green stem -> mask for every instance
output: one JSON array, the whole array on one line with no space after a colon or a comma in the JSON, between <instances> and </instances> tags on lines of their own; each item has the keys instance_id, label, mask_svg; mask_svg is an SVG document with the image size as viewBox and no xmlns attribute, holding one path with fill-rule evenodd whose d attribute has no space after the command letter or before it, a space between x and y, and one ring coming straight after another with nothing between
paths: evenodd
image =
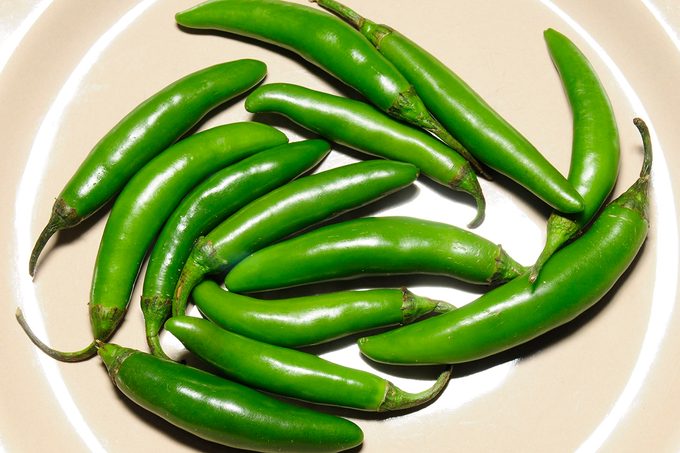
<instances>
[{"instance_id":1,"label":"green stem","mask_svg":"<svg viewBox=\"0 0 680 453\"><path fill-rule=\"evenodd\" d=\"M498 249L498 255L496 259L496 265L494 274L489 278L488 283L491 285L502 283L513 279L523 274L527 271L526 267L520 264L507 254L503 248L499 244Z\"/></svg>"},{"instance_id":2,"label":"green stem","mask_svg":"<svg viewBox=\"0 0 680 453\"><path fill-rule=\"evenodd\" d=\"M190 259L185 265L183 269L175 291L175 295L172 302L172 316L180 316L185 314L187 309L189 296L194 287L201 281L202 281L205 274L203 268Z\"/></svg>"},{"instance_id":3,"label":"green stem","mask_svg":"<svg viewBox=\"0 0 680 453\"><path fill-rule=\"evenodd\" d=\"M366 19L350 8L333 0L309 0L313 3L316 3L323 8L328 10L335 14L354 27L360 30Z\"/></svg>"},{"instance_id":4,"label":"green stem","mask_svg":"<svg viewBox=\"0 0 680 453\"><path fill-rule=\"evenodd\" d=\"M408 324L413 322L423 316L430 313L435 312L439 313L451 311L454 307L447 303L447 302L435 300L414 294L406 288L401 287L402 297L402 324Z\"/></svg>"},{"instance_id":5,"label":"green stem","mask_svg":"<svg viewBox=\"0 0 680 453\"><path fill-rule=\"evenodd\" d=\"M530 270L529 277L529 281L532 283L536 281L545 262L565 243L579 231L579 226L576 222L558 214L552 213L548 220L547 227L547 232L546 242L542 251L538 258Z\"/></svg>"},{"instance_id":6,"label":"green stem","mask_svg":"<svg viewBox=\"0 0 680 453\"><path fill-rule=\"evenodd\" d=\"M646 124L641 118L634 118L633 122L640 132L643 143L644 159L640 174L640 178L649 178L651 174L652 160L652 146L650 133Z\"/></svg>"},{"instance_id":7,"label":"green stem","mask_svg":"<svg viewBox=\"0 0 680 453\"><path fill-rule=\"evenodd\" d=\"M457 309L457 307L452 304L445 301L430 299L437 304L434 309L432 313L442 314L447 313L453 311Z\"/></svg>"},{"instance_id":8,"label":"green stem","mask_svg":"<svg viewBox=\"0 0 680 453\"><path fill-rule=\"evenodd\" d=\"M439 121L435 119L432 115L428 113L429 118L423 118L419 125L440 139L444 143L458 153L469 162L479 175L488 180L494 179L485 170L476 158L457 140L443 127Z\"/></svg>"},{"instance_id":9,"label":"green stem","mask_svg":"<svg viewBox=\"0 0 680 453\"><path fill-rule=\"evenodd\" d=\"M52 358L64 362L78 362L86 360L96 355L97 350L95 342L93 342L85 348L81 350L72 352L66 352L58 351L48 346L39 339L37 337L27 323L20 308L17 308L16 314L16 318L22 328L29 338L39 349Z\"/></svg>"},{"instance_id":10,"label":"green stem","mask_svg":"<svg viewBox=\"0 0 680 453\"><path fill-rule=\"evenodd\" d=\"M29 261L29 275L34 276L37 263L39 256L49 240L56 232L73 226L79 223L82 219L73 208L68 205L62 198L58 198L53 207L49 221L40 234L31 253Z\"/></svg>"},{"instance_id":11,"label":"green stem","mask_svg":"<svg viewBox=\"0 0 680 453\"><path fill-rule=\"evenodd\" d=\"M141 301L141 306L144 318L147 343L152 354L161 358L170 359L163 351L160 341L159 334L165 321L170 315L172 311L172 298L155 295L150 297L142 296Z\"/></svg>"},{"instance_id":12,"label":"green stem","mask_svg":"<svg viewBox=\"0 0 680 453\"><path fill-rule=\"evenodd\" d=\"M651 175L652 159L652 147L650 134L648 129L643 120L639 118L635 118L634 123L641 135L643 143L644 159L639 178L630 188L616 199L612 203L636 212L647 221L648 219L648 193Z\"/></svg>"},{"instance_id":13,"label":"green stem","mask_svg":"<svg viewBox=\"0 0 680 453\"><path fill-rule=\"evenodd\" d=\"M449 184L449 187L457 191L461 191L467 193L473 197L475 201L477 209L475 218L470 222L468 224L468 228L474 228L480 225L484 219L485 215L486 204L484 195L478 180L472 168L469 164L465 164L460 170Z\"/></svg>"},{"instance_id":14,"label":"green stem","mask_svg":"<svg viewBox=\"0 0 680 453\"><path fill-rule=\"evenodd\" d=\"M451 376L451 367L440 374L433 386L426 390L418 393L412 393L406 392L398 388L393 384L389 382L383 402L379 405L378 410L380 412L406 409L421 405L432 400L440 394L446 386Z\"/></svg>"}]
</instances>

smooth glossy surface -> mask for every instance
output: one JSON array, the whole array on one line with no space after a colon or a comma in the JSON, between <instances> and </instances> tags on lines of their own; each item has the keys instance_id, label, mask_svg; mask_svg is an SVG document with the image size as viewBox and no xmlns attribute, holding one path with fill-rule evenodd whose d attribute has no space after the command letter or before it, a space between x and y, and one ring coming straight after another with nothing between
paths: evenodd
<instances>
[{"instance_id":1,"label":"smooth glossy surface","mask_svg":"<svg viewBox=\"0 0 680 453\"><path fill-rule=\"evenodd\" d=\"M472 155L485 165L511 178L557 210L564 212L577 212L584 209L579 195L560 172L518 131L503 118L463 80L449 67L416 43L390 26L374 22L335 0L317 0L319 5L338 15L357 29L396 67L413 86L427 107L452 135L464 145Z\"/></svg>"},{"instance_id":2,"label":"smooth glossy surface","mask_svg":"<svg viewBox=\"0 0 680 453\"><path fill-rule=\"evenodd\" d=\"M74 227L109 202L143 166L188 132L210 111L228 100L237 96L260 82L266 76L266 64L256 60L241 60L212 66L183 77L160 90L133 109L111 128L92 149L58 195L48 221L36 241L29 265L29 272L33 277L37 259L47 242L55 232Z\"/></svg>"},{"instance_id":3,"label":"smooth glossy surface","mask_svg":"<svg viewBox=\"0 0 680 453\"><path fill-rule=\"evenodd\" d=\"M451 189L466 192L473 196L478 206L478 214L471 223L476 226L482 221L484 214L484 198L476 176L469 163L462 157L431 135L388 117L369 104L340 96L336 96L292 84L266 84L248 95L245 105L247 110L253 113L276 113L281 114L304 127L336 143L356 150L388 159L411 163L419 168L424 175Z\"/></svg>"},{"instance_id":4,"label":"smooth glossy surface","mask_svg":"<svg viewBox=\"0 0 680 453\"><path fill-rule=\"evenodd\" d=\"M197 240L181 272L173 300L173 315L185 314L191 290L208 275L222 275L250 254L286 237L348 212L353 211L389 196L413 184L420 172L414 165L393 161L373 160L346 165L298 179L272 191L244 207Z\"/></svg>"},{"instance_id":5,"label":"smooth glossy surface","mask_svg":"<svg viewBox=\"0 0 680 453\"><path fill-rule=\"evenodd\" d=\"M357 342L363 354L375 361L394 364L464 363L482 359L517 347L579 317L603 298L628 269L646 239L649 228L648 212L650 176L652 160L651 140L644 122L636 118L635 123L643 135L644 159L639 179L619 197L607 206L583 235L559 251L547 263L535 283L525 274L487 293L466 306L442 316L374 336L360 338Z\"/></svg>"},{"instance_id":6,"label":"smooth glossy surface","mask_svg":"<svg viewBox=\"0 0 680 453\"><path fill-rule=\"evenodd\" d=\"M361 36L341 20L311 7L281 0L208 0L175 15L178 24L191 30L220 30L255 39L291 50L356 90L385 112L396 118L431 132L471 161L479 169L477 163L461 145L441 125L430 113L402 74Z\"/></svg>"},{"instance_id":7,"label":"smooth glossy surface","mask_svg":"<svg viewBox=\"0 0 680 453\"><path fill-rule=\"evenodd\" d=\"M568 216L555 212L550 216L547 224L546 245L531 270L530 280L535 281L542 265L556 250L585 227L605 203L617 180L620 156L620 143L616 119L606 91L588 60L569 38L553 29L549 29L544 32L544 38L553 62L559 74L570 104L573 120L571 161L568 179L584 199L584 210L576 215Z\"/></svg>"},{"instance_id":8,"label":"smooth glossy surface","mask_svg":"<svg viewBox=\"0 0 680 453\"><path fill-rule=\"evenodd\" d=\"M411 217L390 216L386 217L366 217L329 225L256 251L239 263L227 274L225 282L228 289L237 292L250 292L292 287L310 283L359 278L369 276L423 274L446 276L473 284L490 285L499 284L512 279L523 273L525 269L505 253L501 246L469 231L439 222L433 222Z\"/></svg>"},{"instance_id":9,"label":"smooth glossy surface","mask_svg":"<svg viewBox=\"0 0 680 453\"><path fill-rule=\"evenodd\" d=\"M330 146L325 140L305 140L268 149L218 171L196 187L183 198L163 226L149 255L140 304L144 316L149 346L154 354L161 353L158 335L164 321L171 313L171 302L180 273L196 239L209 231L230 215L250 202L306 172L317 165L330 151Z\"/></svg>"},{"instance_id":10,"label":"smooth glossy surface","mask_svg":"<svg viewBox=\"0 0 680 453\"><path fill-rule=\"evenodd\" d=\"M90 297L90 307L95 338L105 341L111 333L110 325L97 325L94 307L100 305L107 309L126 307L142 262L155 237L174 209L191 189L213 173L230 164L263 150L286 143L287 139L280 131L260 123L242 122L217 127L186 138L152 161L134 176L114 203L103 234L97 258Z\"/></svg>"},{"instance_id":11,"label":"smooth glossy surface","mask_svg":"<svg viewBox=\"0 0 680 453\"><path fill-rule=\"evenodd\" d=\"M198 369L113 344L103 344L98 351L115 385L122 393L140 406L169 422L211 442L242 449L272 452L299 452L342 451L360 444L363 437L360 429L353 423L341 418L315 412L309 409L282 402L254 390Z\"/></svg>"},{"instance_id":12,"label":"smooth glossy surface","mask_svg":"<svg viewBox=\"0 0 680 453\"><path fill-rule=\"evenodd\" d=\"M166 321L165 328L180 340L188 350L217 368L229 378L254 388L306 401L370 411L380 411L406 409L426 403L437 396L446 384L447 373L431 388L419 394L411 394L403 391L377 375L338 364L306 352L265 343L227 331L200 317L176 316Z\"/></svg>"},{"instance_id":13,"label":"smooth glossy surface","mask_svg":"<svg viewBox=\"0 0 680 453\"><path fill-rule=\"evenodd\" d=\"M406 289L376 289L361 291L340 291L300 297L272 300L263 300L227 291L212 280L201 282L192 292L192 298L202 316L227 330L261 341L290 348L318 344L367 330L393 325L410 323L429 313L440 313L453 309L451 305L415 295Z\"/></svg>"},{"instance_id":14,"label":"smooth glossy surface","mask_svg":"<svg viewBox=\"0 0 680 453\"><path fill-rule=\"evenodd\" d=\"M565 175L569 166L572 121L568 104L541 37L545 28L553 27L573 39L593 63L612 100L622 138L621 177L613 192L616 196L637 177L641 158L639 136L629 122L635 114L648 120L655 138L652 229L640 256L606 304L577 326L564 329L512 355L453 370L455 376L440 399L421 411L382 420L355 418L367 435L362 452L413 451L449 452L453 441L465 451L677 451L680 447L680 389L678 284L678 234L680 146L677 124L680 113L680 91L671 89L680 77L679 13L673 0L635 2L600 1L492 2L377 0L361 3L362 13L394 26L447 63L532 140ZM33 283L26 273L27 256L55 195L89 149L119 118L162 85L201 67L236 58L257 58L268 63L270 81L294 83L329 92L351 94L349 90L288 53L250 41L180 32L174 24L174 13L195 4L186 0L78 3L22 0L0 3L0 86L3 132L2 199L3 218L2 289L6 296L0 341L6 347L4 360L11 371L0 376L0 429L2 448L8 451L51 451L57 445L70 451L214 451L214 447L172 428L161 427L156 419L122 402L97 360L77 365L56 363L35 350L17 326L12 314L19 303L31 322L52 343L76 348L90 334L87 312L80 301L87 296L94 259L105 221L104 213L92 217L90 229L77 238L65 234L41 264L40 275ZM476 232L503 245L523 264L531 264L542 248L547 213L501 180L481 183L489 203L485 222ZM449 197L421 179L413 192L368 212L395 215L413 215L463 226L474 215L474 207L461 197ZM463 305L478 296L473 289L426 279L398 280L419 293ZM142 315L132 311L114 338L119 343L145 349ZM371 369L346 342L336 350L322 349L324 357L365 369ZM201 128L250 118L238 100L202 124ZM403 369L378 369L396 383L414 392L429 384ZM355 154L332 153L321 169L352 161ZM281 120L292 140L311 135ZM176 345L167 335L164 339L169 351Z\"/></svg>"}]
</instances>

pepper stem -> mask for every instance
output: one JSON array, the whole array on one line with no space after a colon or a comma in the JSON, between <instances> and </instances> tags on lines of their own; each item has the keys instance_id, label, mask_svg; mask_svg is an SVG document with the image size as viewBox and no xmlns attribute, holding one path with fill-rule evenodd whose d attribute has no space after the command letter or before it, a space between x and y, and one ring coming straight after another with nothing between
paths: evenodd
<instances>
[{"instance_id":1,"label":"pepper stem","mask_svg":"<svg viewBox=\"0 0 680 453\"><path fill-rule=\"evenodd\" d=\"M94 341L85 348L81 350L72 352L62 352L49 347L39 339L36 336L26 321L20 308L17 308L16 314L16 318L22 328L32 342L42 351L53 359L64 362L80 362L91 358L98 352Z\"/></svg>"},{"instance_id":2,"label":"pepper stem","mask_svg":"<svg viewBox=\"0 0 680 453\"><path fill-rule=\"evenodd\" d=\"M465 164L448 184L453 190L464 192L472 196L475 201L477 209L475 218L468 223L468 228L474 228L480 225L484 219L486 204L484 195L478 180L472 168L469 164Z\"/></svg>"},{"instance_id":3,"label":"pepper stem","mask_svg":"<svg viewBox=\"0 0 680 453\"><path fill-rule=\"evenodd\" d=\"M389 114L402 120L417 126L431 133L449 147L469 162L479 175L488 180L492 180L492 177L487 173L479 162L458 140L454 138L432 114L428 111L420 98L411 85L411 89L405 92L401 93L397 100L388 110Z\"/></svg>"},{"instance_id":4,"label":"pepper stem","mask_svg":"<svg viewBox=\"0 0 680 453\"><path fill-rule=\"evenodd\" d=\"M29 275L34 276L37 263L39 256L49 240L56 232L73 226L79 223L82 219L77 214L75 210L67 204L62 198L58 198L55 202L48 222L41 232L35 244L30 256L29 263Z\"/></svg>"},{"instance_id":5,"label":"pepper stem","mask_svg":"<svg viewBox=\"0 0 680 453\"><path fill-rule=\"evenodd\" d=\"M142 296L141 301L141 306L145 324L146 339L151 353L156 356L161 358L170 359L163 351L160 341L159 334L166 319L171 315L172 309L172 299L161 296Z\"/></svg>"},{"instance_id":6,"label":"pepper stem","mask_svg":"<svg viewBox=\"0 0 680 453\"><path fill-rule=\"evenodd\" d=\"M454 309L452 305L446 302L432 299L414 294L406 288L402 287L401 289L402 295L402 324L408 324L413 322L423 316L430 313L442 313L450 311Z\"/></svg>"},{"instance_id":7,"label":"pepper stem","mask_svg":"<svg viewBox=\"0 0 680 453\"><path fill-rule=\"evenodd\" d=\"M418 393L411 393L403 391L389 381L384 400L379 406L377 410L380 412L406 409L418 406L428 402L432 400L442 392L449 380L451 375L451 368L441 373L435 382L430 388Z\"/></svg>"},{"instance_id":8,"label":"pepper stem","mask_svg":"<svg viewBox=\"0 0 680 453\"><path fill-rule=\"evenodd\" d=\"M450 312L456 310L457 308L456 306L448 302L439 300L431 299L434 302L436 302L436 305L434 309L433 308L433 313L442 314Z\"/></svg>"},{"instance_id":9,"label":"pepper stem","mask_svg":"<svg viewBox=\"0 0 680 453\"><path fill-rule=\"evenodd\" d=\"M437 137L448 146L458 153L469 162L479 175L488 180L494 179L485 170L476 158L457 140L443 127L443 125L428 112L429 117L423 118L423 121L419 123L419 125L430 132Z\"/></svg>"},{"instance_id":10,"label":"pepper stem","mask_svg":"<svg viewBox=\"0 0 680 453\"><path fill-rule=\"evenodd\" d=\"M643 163L640 174L640 178L648 178L651 174L652 160L652 149L651 138L650 133L646 124L641 118L634 118L633 122L640 132L643 143L644 157Z\"/></svg>"},{"instance_id":11,"label":"pepper stem","mask_svg":"<svg viewBox=\"0 0 680 453\"><path fill-rule=\"evenodd\" d=\"M502 246L498 245L498 253L495 265L495 273L486 281L491 285L499 284L513 279L523 274L527 271L526 267L521 265L505 252Z\"/></svg>"},{"instance_id":12,"label":"pepper stem","mask_svg":"<svg viewBox=\"0 0 680 453\"><path fill-rule=\"evenodd\" d=\"M475 228L479 226L483 221L485 217L485 213L486 205L485 198L481 189L477 181L475 181L476 189L470 190L466 192L474 198L476 205L476 214L474 218L467 224L468 228Z\"/></svg>"},{"instance_id":13,"label":"pepper stem","mask_svg":"<svg viewBox=\"0 0 680 453\"><path fill-rule=\"evenodd\" d=\"M532 283L536 281L545 262L566 242L578 232L579 228L577 223L563 216L553 213L549 218L547 224L547 233L546 242L542 251L538 258L530 270L529 277L529 281Z\"/></svg>"},{"instance_id":14,"label":"pepper stem","mask_svg":"<svg viewBox=\"0 0 680 453\"><path fill-rule=\"evenodd\" d=\"M175 295L172 301L172 316L180 316L185 314L187 308L189 296L194 287L202 280L205 273L202 268L190 258L185 265L180 276L175 292Z\"/></svg>"},{"instance_id":15,"label":"pepper stem","mask_svg":"<svg viewBox=\"0 0 680 453\"><path fill-rule=\"evenodd\" d=\"M650 134L648 129L643 120L639 118L635 118L634 123L640 132L643 141L644 159L638 180L629 188L615 200L612 203L634 211L647 220L648 218L648 193L651 175L652 159L652 147Z\"/></svg>"},{"instance_id":16,"label":"pepper stem","mask_svg":"<svg viewBox=\"0 0 680 453\"><path fill-rule=\"evenodd\" d=\"M95 344L98 354L102 360L113 383L116 385L116 378L119 369L123 362L129 357L134 354L138 354L139 352L133 349L127 348L111 343L105 343L99 340L95 340Z\"/></svg>"},{"instance_id":17,"label":"pepper stem","mask_svg":"<svg viewBox=\"0 0 680 453\"><path fill-rule=\"evenodd\" d=\"M323 8L333 13L357 29L361 29L365 19L364 17L360 15L350 8L334 0L309 0L313 3L316 3Z\"/></svg>"}]
</instances>

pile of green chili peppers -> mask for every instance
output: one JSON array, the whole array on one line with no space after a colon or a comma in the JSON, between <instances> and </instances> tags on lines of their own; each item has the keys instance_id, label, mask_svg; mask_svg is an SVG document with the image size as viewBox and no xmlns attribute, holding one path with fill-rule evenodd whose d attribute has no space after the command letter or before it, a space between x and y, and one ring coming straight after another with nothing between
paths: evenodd
<instances>
[{"instance_id":1,"label":"pile of green chili peppers","mask_svg":"<svg viewBox=\"0 0 680 453\"><path fill-rule=\"evenodd\" d=\"M645 240L649 226L647 210L652 156L649 133L643 121L635 118L644 146L644 160L638 181L605 207L618 175L620 144L614 113L605 89L584 54L565 36L550 28L544 37L574 114L572 154L568 178L563 177L540 152L447 66L399 32L373 22L334 0L315 0L324 10L278 0L211 0L176 15L177 23L186 28L221 30L278 45L295 52L359 92L364 100L349 99L290 84L259 84L268 72L264 62L241 59L199 70L165 87L135 108L98 142L56 199L52 213L31 254L28 272L35 273L41 251L54 233L75 226L114 199L97 255L89 304L93 338L81 351L58 351L35 337L19 309L16 317L32 341L53 358L71 363L100 355L116 387L130 399L173 424L207 440L238 448L261 451L341 451L361 445L364 436L357 424L336 415L273 398L262 391L319 404L376 412L415 408L431 402L446 388L453 364L480 359L517 346L574 319L602 298L628 268ZM521 266L499 246L466 229L410 217L364 217L316 226L410 186L422 175L452 190L464 192L474 198L478 211L469 228L483 222L486 204L477 176L488 178L495 171L507 176L554 210L548 221L546 246L532 267ZM438 275L492 288L462 308L399 288L337 291L268 301L244 294L368 276L408 274ZM299 349L362 333L357 345L366 358L390 364L445 366L431 388L412 394L371 373L338 365ZM247 91L247 111L279 113L321 137L292 143L273 126L251 121L224 125L185 136L200 119L219 105ZM107 342L124 319L139 272L148 253L141 303L150 354ZM213 371L209 372L169 359L158 336L164 327ZM331 151L333 142L382 159L373 159L323 171L314 170ZM184 314L191 299L203 318Z\"/></svg>"}]
</instances>

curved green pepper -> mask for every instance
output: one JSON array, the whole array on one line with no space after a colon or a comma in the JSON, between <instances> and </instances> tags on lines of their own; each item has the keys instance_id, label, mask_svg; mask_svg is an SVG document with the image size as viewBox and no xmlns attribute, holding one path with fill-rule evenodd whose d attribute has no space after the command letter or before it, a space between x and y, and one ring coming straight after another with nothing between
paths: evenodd
<instances>
[{"instance_id":1,"label":"curved green pepper","mask_svg":"<svg viewBox=\"0 0 680 453\"><path fill-rule=\"evenodd\" d=\"M156 155L164 150L188 131L208 112L224 102L246 91L261 81L266 74L266 64L256 60L239 60L209 67L193 73L169 85L143 102L127 115L97 143L65 186L55 201L50 219L37 240L30 257L29 272L33 276L39 255L52 235L58 231L73 227L95 212L119 192L131 177Z\"/></svg>"},{"instance_id":2,"label":"curved green pepper","mask_svg":"<svg viewBox=\"0 0 680 453\"><path fill-rule=\"evenodd\" d=\"M229 378L250 386L282 395L316 403L379 412L401 410L425 404L439 395L448 382L450 370L444 371L430 388L418 393L409 393L402 390L389 381L371 373L339 365L308 353L260 342L225 330L206 320L187 316L169 318L164 327L181 341L187 349L217 368Z\"/></svg>"},{"instance_id":3,"label":"curved green pepper","mask_svg":"<svg viewBox=\"0 0 680 453\"><path fill-rule=\"evenodd\" d=\"M190 292L207 274L219 274L227 271L251 253L275 241L322 221L367 204L412 184L418 176L418 169L412 165L398 162L375 160L342 166L301 178L285 185L254 201L240 210L209 233L198 240L182 271L173 300L173 316L184 314Z\"/></svg>"},{"instance_id":4,"label":"curved green pepper","mask_svg":"<svg viewBox=\"0 0 680 453\"><path fill-rule=\"evenodd\" d=\"M206 440L235 448L271 452L289 451L294 452L341 451L360 445L363 441L363 433L358 426L347 420L283 402L265 395L250 388L218 377L206 372L138 351L108 343L100 344L98 352L105 365L114 384L121 392L137 404L180 428Z\"/></svg>"},{"instance_id":5,"label":"curved green pepper","mask_svg":"<svg viewBox=\"0 0 680 453\"><path fill-rule=\"evenodd\" d=\"M469 153L429 112L411 85L395 67L388 61L362 36L355 30L336 17L303 5L277 0L210 0L175 15L177 23L190 28L221 30L261 40L281 46L297 53L310 62L318 66L358 91L381 110L398 119L422 128L432 133L471 162L479 172L483 172L476 160Z\"/></svg>"},{"instance_id":6,"label":"curved green pepper","mask_svg":"<svg viewBox=\"0 0 680 453\"><path fill-rule=\"evenodd\" d=\"M361 32L404 76L414 87L426 106L453 136L481 163L507 176L533 193L553 208L566 213L580 212L583 208L583 201L578 193L552 164L518 131L503 118L464 81L443 63L418 45L397 31L387 26L374 23L334 0L313 0L321 6L336 13Z\"/></svg>"},{"instance_id":7,"label":"curved green pepper","mask_svg":"<svg viewBox=\"0 0 680 453\"><path fill-rule=\"evenodd\" d=\"M326 226L257 251L239 263L227 274L225 282L228 289L237 292L250 292L295 286L310 283L369 276L419 273L426 274L444 275L475 284L497 284L514 278L526 270L503 251L501 247L471 232L447 224L406 217L375 217L357 219Z\"/></svg>"},{"instance_id":8,"label":"curved green pepper","mask_svg":"<svg viewBox=\"0 0 680 453\"><path fill-rule=\"evenodd\" d=\"M567 216L556 213L551 214L548 220L546 243L544 249L532 268L530 279L535 281L542 266L554 252L589 223L609 195L617 179L620 155L619 135L613 110L605 90L590 63L577 47L565 36L554 30L550 29L545 31L544 36L554 63L559 73L570 102L573 118L573 132L571 162L568 179L584 199L584 210L577 214Z\"/></svg>"},{"instance_id":9,"label":"curved green pepper","mask_svg":"<svg viewBox=\"0 0 680 453\"><path fill-rule=\"evenodd\" d=\"M188 192L203 179L225 166L257 152L287 142L287 137L281 132L267 125L251 122L244 122L215 127L189 137L177 143L149 163L132 178L116 200L107 221L102 237L93 273L89 307L90 319L94 340L90 345L79 351L71 352L56 351L42 343L26 328L27 334L42 351L58 360L71 362L85 360L96 354L95 340L105 341L111 336L124 317L138 273L148 249L166 220Z\"/></svg>"},{"instance_id":10,"label":"curved green pepper","mask_svg":"<svg viewBox=\"0 0 680 453\"><path fill-rule=\"evenodd\" d=\"M528 341L575 318L599 301L617 281L633 261L645 240L649 227L647 211L652 154L649 134L643 122L636 118L635 123L642 133L645 150L645 157L640 177L628 190L608 205L582 236L553 255L545 264L538 280L533 284L526 275L497 288L474 301L452 312L382 334L359 339L359 347L367 357L380 362L406 364L454 363L475 360L503 351Z\"/></svg>"},{"instance_id":11,"label":"curved green pepper","mask_svg":"<svg viewBox=\"0 0 680 453\"><path fill-rule=\"evenodd\" d=\"M406 289L375 289L360 291L345 291L275 300L260 300L224 290L213 281L207 280L196 286L192 293L192 299L202 315L224 329L267 343L287 347L297 347L313 345L329 341L362 331L398 324L408 324L429 313L443 313L454 309L450 304L416 295Z\"/></svg>"},{"instance_id":12,"label":"curved green pepper","mask_svg":"<svg viewBox=\"0 0 680 453\"><path fill-rule=\"evenodd\" d=\"M393 160L411 163L420 169L422 173L437 182L454 190L469 193L477 202L477 216L470 223L470 227L476 226L483 220L485 208L485 200L476 176L466 160L432 136L386 116L369 105L362 102L328 94L289 84L276 83L261 86L247 97L245 107L249 112L274 112L282 114L304 127L313 131L327 139L363 152Z\"/></svg>"},{"instance_id":13,"label":"curved green pepper","mask_svg":"<svg viewBox=\"0 0 680 453\"><path fill-rule=\"evenodd\" d=\"M183 267L196 240L246 204L291 180L318 164L330 152L330 145L322 140L308 140L284 145L260 152L214 174L185 197L166 222L158 237L150 255L145 275L141 301L141 306L144 317L148 344L153 354L164 356L159 340L158 334L166 318L171 315L172 298Z\"/></svg>"}]
</instances>

